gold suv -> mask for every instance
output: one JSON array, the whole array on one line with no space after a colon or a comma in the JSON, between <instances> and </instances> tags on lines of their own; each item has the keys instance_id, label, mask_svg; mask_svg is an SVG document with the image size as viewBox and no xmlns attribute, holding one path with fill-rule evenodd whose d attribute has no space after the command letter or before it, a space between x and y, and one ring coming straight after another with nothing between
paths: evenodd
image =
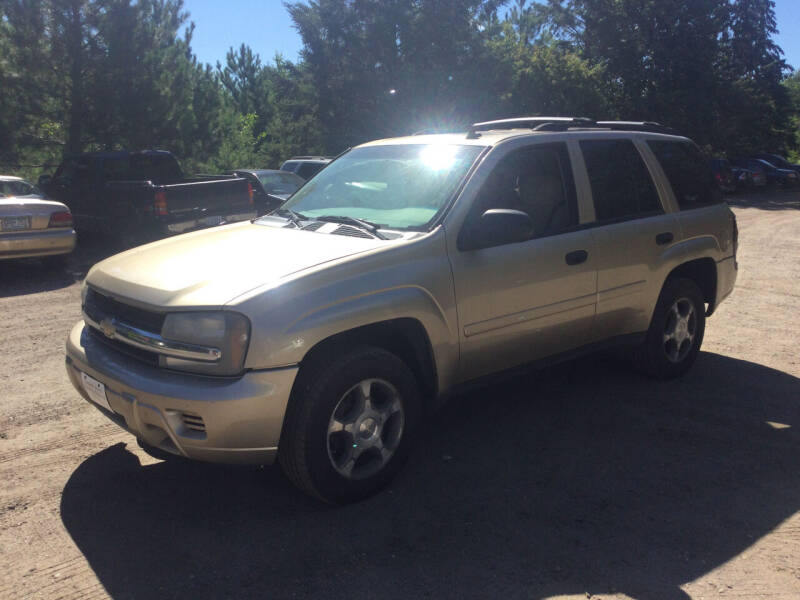
<instances>
[{"instance_id":1,"label":"gold suv","mask_svg":"<svg viewBox=\"0 0 800 600\"><path fill-rule=\"evenodd\" d=\"M133 249L95 264L85 280L82 318L67 339L67 371L77 390L152 452L217 462L270 464L277 458L291 480L304 490L328 502L350 502L375 492L392 478L408 456L423 414L464 383L511 368L618 344L632 345L639 368L658 378L675 377L689 369L700 350L706 319L732 290L737 274L737 228L699 150L689 139L669 134L657 124L542 117L477 123L463 134L423 135L370 142L346 152L311 179L275 212L256 220L183 235Z\"/></svg>"}]
</instances>

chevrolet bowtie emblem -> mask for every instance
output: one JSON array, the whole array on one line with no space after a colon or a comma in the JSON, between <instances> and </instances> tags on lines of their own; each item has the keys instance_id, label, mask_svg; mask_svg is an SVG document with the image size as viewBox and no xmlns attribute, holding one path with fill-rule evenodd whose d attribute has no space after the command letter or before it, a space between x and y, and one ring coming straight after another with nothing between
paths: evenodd
<instances>
[{"instance_id":1,"label":"chevrolet bowtie emblem","mask_svg":"<svg viewBox=\"0 0 800 600\"><path fill-rule=\"evenodd\" d=\"M116 332L116 328L111 319L103 319L100 323L100 328L103 333L109 338L113 338Z\"/></svg>"}]
</instances>

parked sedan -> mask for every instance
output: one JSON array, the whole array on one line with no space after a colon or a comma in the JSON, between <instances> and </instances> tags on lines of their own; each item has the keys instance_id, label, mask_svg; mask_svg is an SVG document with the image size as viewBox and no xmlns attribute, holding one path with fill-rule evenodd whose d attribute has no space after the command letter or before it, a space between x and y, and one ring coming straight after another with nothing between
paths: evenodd
<instances>
[{"instance_id":1,"label":"parked sedan","mask_svg":"<svg viewBox=\"0 0 800 600\"><path fill-rule=\"evenodd\" d=\"M763 153L753 155L753 158L761 159L765 160L776 167L780 169L794 170L796 172L800 175L800 164L794 164L789 162L781 156L773 154Z\"/></svg>"},{"instance_id":2,"label":"parked sedan","mask_svg":"<svg viewBox=\"0 0 800 600\"><path fill-rule=\"evenodd\" d=\"M269 170L265 169L257 170L245 169L232 171L234 175L247 179L252 185L254 192L254 202L259 215L267 214L278 207L285 200L305 183L304 179L290 172L278 170Z\"/></svg>"},{"instance_id":3,"label":"parked sedan","mask_svg":"<svg viewBox=\"0 0 800 600\"><path fill-rule=\"evenodd\" d=\"M749 169L760 166L764 172L767 178L768 184L773 185L777 185L783 187L791 187L797 185L798 181L798 173L793 170L787 169L780 169L773 164L763 159L750 158L745 160L746 164L744 166Z\"/></svg>"},{"instance_id":4,"label":"parked sedan","mask_svg":"<svg viewBox=\"0 0 800 600\"><path fill-rule=\"evenodd\" d=\"M74 249L76 241L72 215L65 204L47 199L36 186L18 177L0 176L0 259L9 259L31 257L46 257L51 260L62 258Z\"/></svg>"}]
</instances>

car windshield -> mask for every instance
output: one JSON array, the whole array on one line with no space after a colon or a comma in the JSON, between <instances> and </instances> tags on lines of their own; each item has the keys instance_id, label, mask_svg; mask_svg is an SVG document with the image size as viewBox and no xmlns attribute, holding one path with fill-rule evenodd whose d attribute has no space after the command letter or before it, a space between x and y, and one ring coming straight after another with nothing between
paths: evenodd
<instances>
[{"instance_id":1,"label":"car windshield","mask_svg":"<svg viewBox=\"0 0 800 600\"><path fill-rule=\"evenodd\" d=\"M291 173L283 172L273 172L269 173L259 173L258 177L266 192L270 194L292 194L304 183L303 179Z\"/></svg>"},{"instance_id":2,"label":"car windshield","mask_svg":"<svg viewBox=\"0 0 800 600\"><path fill-rule=\"evenodd\" d=\"M7 196L43 196L42 192L34 185L24 180L4 180L0 182L0 197Z\"/></svg>"},{"instance_id":3,"label":"car windshield","mask_svg":"<svg viewBox=\"0 0 800 600\"><path fill-rule=\"evenodd\" d=\"M335 216L362 219L386 228L419 230L426 228L444 208L448 200L482 150L480 146L434 144L430 145L385 145L356 148L330 164L296 193L283 207L307 217Z\"/></svg>"}]
</instances>

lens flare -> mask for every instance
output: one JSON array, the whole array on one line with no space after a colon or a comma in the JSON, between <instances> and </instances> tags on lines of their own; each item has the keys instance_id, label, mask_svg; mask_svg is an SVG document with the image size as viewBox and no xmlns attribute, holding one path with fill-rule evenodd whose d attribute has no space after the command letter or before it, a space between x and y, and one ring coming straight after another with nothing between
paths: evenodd
<instances>
[{"instance_id":1,"label":"lens flare","mask_svg":"<svg viewBox=\"0 0 800 600\"><path fill-rule=\"evenodd\" d=\"M438 145L429 145L421 150L419 157L424 165L431 170L438 171L450 168L455 162L457 149L453 146L440 144Z\"/></svg>"}]
</instances>

